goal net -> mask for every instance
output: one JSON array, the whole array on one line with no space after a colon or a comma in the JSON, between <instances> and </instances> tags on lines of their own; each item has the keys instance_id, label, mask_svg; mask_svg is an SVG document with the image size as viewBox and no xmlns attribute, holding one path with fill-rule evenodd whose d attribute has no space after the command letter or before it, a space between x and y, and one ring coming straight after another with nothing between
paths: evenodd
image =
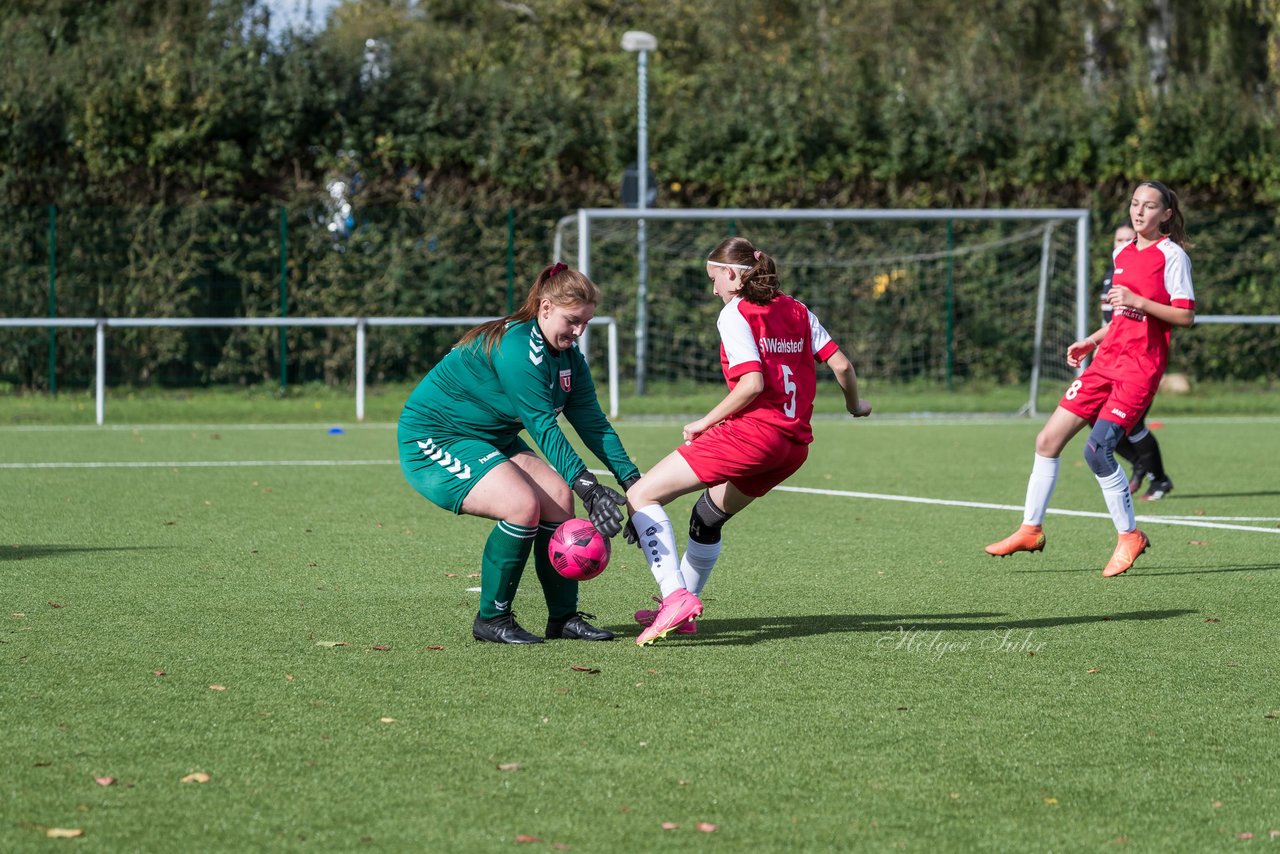
<instances>
[{"instance_id":1,"label":"goal net","mask_svg":"<svg viewBox=\"0 0 1280 854\"><path fill-rule=\"evenodd\" d=\"M873 210L649 209L642 216L636 209L585 209L559 222L554 254L591 276L606 292L602 311L618 318L622 378L642 394L721 382L716 318L723 304L712 294L705 268L705 256L726 236L743 235L776 259L784 291L810 306L868 384L890 383L949 390L980 384L1020 389L1011 408L1035 414L1040 386L1055 396L1074 374L1065 364L1065 347L1098 322L1087 267L1087 210ZM834 382L828 372L819 372L820 382Z\"/></svg>"}]
</instances>

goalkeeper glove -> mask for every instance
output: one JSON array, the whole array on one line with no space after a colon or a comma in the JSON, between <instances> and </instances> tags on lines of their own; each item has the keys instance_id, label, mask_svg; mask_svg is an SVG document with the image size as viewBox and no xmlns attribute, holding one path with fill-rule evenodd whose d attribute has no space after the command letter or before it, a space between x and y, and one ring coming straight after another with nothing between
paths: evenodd
<instances>
[{"instance_id":1,"label":"goalkeeper glove","mask_svg":"<svg viewBox=\"0 0 1280 854\"><path fill-rule=\"evenodd\" d=\"M625 498L617 492L599 483L594 475L586 471L574 478L572 488L582 501L591 522L602 535L612 538L618 534L622 527L622 514L618 507L626 503Z\"/></svg>"}]
</instances>

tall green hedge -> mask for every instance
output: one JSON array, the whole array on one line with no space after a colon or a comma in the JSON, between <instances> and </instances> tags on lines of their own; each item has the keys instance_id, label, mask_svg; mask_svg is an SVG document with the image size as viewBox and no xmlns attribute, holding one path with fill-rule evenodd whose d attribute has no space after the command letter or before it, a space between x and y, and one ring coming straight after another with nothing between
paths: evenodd
<instances>
[{"instance_id":1,"label":"tall green hedge","mask_svg":"<svg viewBox=\"0 0 1280 854\"><path fill-rule=\"evenodd\" d=\"M662 206L839 207L983 206L1087 207L1095 212L1096 244L1122 214L1134 182L1154 176L1176 188L1188 208L1202 311L1275 313L1273 212L1280 198L1280 4L1273 0L1208 0L1195 4L1137 0L976 0L680 0L619 3L366 0L342 3L319 32L278 32L255 0L19 0L0 6L0 232L4 314L48 313L48 210L57 210L59 313L278 313L278 208L289 210L291 313L436 313L495 305L495 270L505 264L504 212L519 211L521 282L549 255L547 232L559 212L618 204L621 175L636 151L636 58L619 47L625 29L647 29L660 39L649 65L649 146ZM111 337L135 380L170 381L177 366L201 380L254 382L280 375L273 332L120 333ZM1275 335L1265 330L1204 330L1185 336L1178 353L1198 376L1275 376ZM301 378L337 381L350 346L342 335L298 330L287 337ZM47 333L4 335L3 381L38 388L47 374ZM377 335L380 371L411 374L418 352L437 347L445 332L405 331ZM340 252L318 225L330 180L348 181L360 226ZM55 333L68 377L84 372L83 335ZM381 59L367 62L370 39Z\"/></svg>"}]
</instances>

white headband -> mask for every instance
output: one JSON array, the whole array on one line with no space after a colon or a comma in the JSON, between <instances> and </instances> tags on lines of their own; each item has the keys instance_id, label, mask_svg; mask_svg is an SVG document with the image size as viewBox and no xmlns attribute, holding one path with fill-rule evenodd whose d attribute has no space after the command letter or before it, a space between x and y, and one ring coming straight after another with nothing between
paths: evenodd
<instances>
[{"instance_id":1,"label":"white headband","mask_svg":"<svg viewBox=\"0 0 1280 854\"><path fill-rule=\"evenodd\" d=\"M752 267L748 265L718 262L707 260L707 265L746 271L752 269Z\"/></svg>"}]
</instances>

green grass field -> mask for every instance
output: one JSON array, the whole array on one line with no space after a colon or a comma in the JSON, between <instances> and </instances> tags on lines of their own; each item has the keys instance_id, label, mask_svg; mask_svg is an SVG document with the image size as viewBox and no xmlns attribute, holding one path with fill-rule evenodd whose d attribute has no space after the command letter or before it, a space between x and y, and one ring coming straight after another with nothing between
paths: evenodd
<instances>
[{"instance_id":1,"label":"green grass field","mask_svg":"<svg viewBox=\"0 0 1280 854\"><path fill-rule=\"evenodd\" d=\"M409 490L394 463L394 428L321 408L283 425L270 400L137 416L120 400L106 429L27 409L10 398L0 409L0 427L0 669L1 851L349 850L446 851L1212 850L1280 843L1280 499L1275 416L1169 416L1158 433L1176 489L1165 501L1137 506L1153 547L1125 577L1101 579L1115 536L1078 438L1066 452L1053 508L1093 515L1050 515L1045 553L993 560L981 548L1017 525L1038 419L874 417L865 421L819 420L810 461L788 484L731 521L697 636L636 648L631 616L656 590L640 554L618 541L610 570L582 587L582 608L625 637L611 643L555 642L519 649L472 642L479 551L491 525L435 509ZM643 468L675 446L681 419L622 419L618 430ZM515 604L522 624L541 634L546 612L531 568ZM682 542L692 496L670 508ZM83 831L80 841L49 840L50 828Z\"/></svg>"}]
</instances>

